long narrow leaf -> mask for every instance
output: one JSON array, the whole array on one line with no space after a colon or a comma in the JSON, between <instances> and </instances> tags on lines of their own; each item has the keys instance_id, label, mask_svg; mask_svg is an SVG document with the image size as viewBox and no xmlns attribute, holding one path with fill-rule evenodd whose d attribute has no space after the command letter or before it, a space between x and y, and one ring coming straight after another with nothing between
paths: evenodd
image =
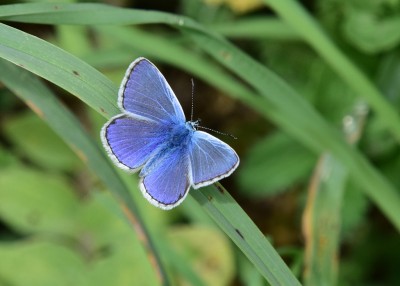
<instances>
[{"instance_id":1,"label":"long narrow leaf","mask_svg":"<svg viewBox=\"0 0 400 286\"><path fill-rule=\"evenodd\" d=\"M203 29L188 19L176 17L169 14L155 13L150 13L142 23L167 23L187 30L199 44L203 48L242 77L247 80L262 94L268 99L263 106L259 104L256 98L249 98L248 102L261 113L273 119L288 132L315 151L320 152L330 150L334 156L344 163L359 183L395 225L400 230L400 216L398 208L400 204L400 197L391 185L356 151L348 147L337 131L336 132L303 100L288 86L265 68L221 38L205 33ZM96 22L104 24L113 22L121 24L129 22L127 15L131 13L131 23L138 23L146 12L142 11L129 10L119 11L122 9L91 4L82 6L82 12L78 8L82 5L72 5L58 6L56 11L50 6L45 14L29 15L29 11L25 11L28 15L27 20L39 22L42 15L44 23L82 23L92 24ZM94 19L89 10L96 8L96 14L98 18ZM17 16L17 20L22 21L24 16ZM104 110L99 106L96 110ZM7 11L3 15L11 14ZM9 15L7 19L14 19ZM77 12L81 17L76 17ZM19 63L16 58L14 62ZM108 8L110 13L106 13ZM3 43L7 43L6 38Z\"/></svg>"},{"instance_id":2,"label":"long narrow leaf","mask_svg":"<svg viewBox=\"0 0 400 286\"><path fill-rule=\"evenodd\" d=\"M192 37L203 49L254 87L267 99L266 104L262 107L271 119L275 120L280 126L312 149L321 152L327 151L332 153L349 171L354 178L367 194L381 209L400 231L400 196L393 186L358 152L347 144L337 130L333 129L317 112L292 89L274 74L226 41L207 36L200 33L191 33Z\"/></svg>"},{"instance_id":3,"label":"long narrow leaf","mask_svg":"<svg viewBox=\"0 0 400 286\"><path fill-rule=\"evenodd\" d=\"M276 11L294 30L298 32L305 41L312 46L349 86L353 88L365 101L369 103L371 108L377 113L382 121L397 139L400 143L400 116L398 112L390 106L379 91L371 82L346 56L329 38L327 35L317 23L296 0L264 0L264 2Z\"/></svg>"},{"instance_id":4,"label":"long narrow leaf","mask_svg":"<svg viewBox=\"0 0 400 286\"><path fill-rule=\"evenodd\" d=\"M20 97L41 117L46 121L49 125L81 158L98 176L105 184L117 199L126 215L129 221L135 229L152 262L155 269L163 285L168 285L167 276L157 251L133 200L129 193L129 191L112 166L109 161L97 146L93 139L89 137L75 117L64 107L40 81L33 77L26 71L0 58L0 80Z\"/></svg>"},{"instance_id":5,"label":"long narrow leaf","mask_svg":"<svg viewBox=\"0 0 400 286\"><path fill-rule=\"evenodd\" d=\"M4 25L0 24L0 56L21 66L45 78L62 87L87 103L108 117L112 116L116 109L115 103L111 99L116 97L117 90L108 79L103 76L97 71L78 59L44 41ZM251 240L234 239L234 240L247 256L272 285L282 285L279 281L286 281L285 285L298 285L299 283L276 252L265 238L261 235L256 235L259 230L243 211L241 211L241 221L245 229L250 229L255 235L256 239L256 244ZM238 221L235 217L240 209L236 202L230 197L225 197L225 201L230 204L224 205L231 211L226 211L220 210L220 205L210 204L208 208L212 210L208 212L218 224L223 225L224 230L234 229L235 227L233 223ZM207 195L200 191L195 193L197 201L203 201L207 200ZM269 255L259 256L259 244L264 248ZM46 55L56 56L58 57L49 59ZM105 86L109 88L105 91L100 89ZM24 45L17 45L21 41ZM72 71L77 71L77 75ZM102 97L98 97L100 92ZM55 72L58 76L54 77ZM27 44L29 48L25 47ZM76 76L70 76L72 74Z\"/></svg>"},{"instance_id":6,"label":"long narrow leaf","mask_svg":"<svg viewBox=\"0 0 400 286\"><path fill-rule=\"evenodd\" d=\"M246 214L223 187L218 182L212 187L203 188L200 192L193 191L192 195L216 221L217 223L229 236L255 265L259 269L260 273L268 273L268 282L272 285L301 285L292 275L286 275L287 267L283 262L279 255L268 242L260 231Z\"/></svg>"}]
</instances>

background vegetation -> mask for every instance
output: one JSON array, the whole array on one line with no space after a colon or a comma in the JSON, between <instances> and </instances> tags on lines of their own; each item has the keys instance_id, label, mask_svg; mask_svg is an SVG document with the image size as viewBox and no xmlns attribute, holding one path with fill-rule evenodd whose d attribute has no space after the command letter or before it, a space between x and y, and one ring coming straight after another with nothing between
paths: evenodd
<instances>
[{"instance_id":1,"label":"background vegetation","mask_svg":"<svg viewBox=\"0 0 400 286\"><path fill-rule=\"evenodd\" d=\"M356 0L138 1L121 0L78 3L31 1L2 1L0 13L0 285L300 285L399 285L400 246L398 232L400 228L400 116L400 0ZM191 77L195 82L195 115L207 127L234 134L239 139L221 138L238 151L242 163L236 172L217 185L193 191L181 206L168 212L157 209L145 201L137 188L137 175L128 175L114 168L100 144L99 131L107 118L119 113L116 103L118 86L130 62L140 56L147 57L159 67L176 93L186 113L191 113Z\"/></svg>"}]
</instances>

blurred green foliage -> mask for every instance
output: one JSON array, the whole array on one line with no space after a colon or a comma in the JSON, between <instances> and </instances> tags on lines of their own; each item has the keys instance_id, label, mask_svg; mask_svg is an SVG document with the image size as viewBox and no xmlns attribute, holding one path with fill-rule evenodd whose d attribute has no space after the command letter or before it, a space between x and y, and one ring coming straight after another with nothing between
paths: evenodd
<instances>
[{"instance_id":1,"label":"blurred green foliage","mask_svg":"<svg viewBox=\"0 0 400 286\"><path fill-rule=\"evenodd\" d=\"M8 90L0 86L0 285L156 285L157 281L150 262L137 236L125 221L119 207L80 159L42 120L30 111ZM243 208L248 211L264 233L287 238L274 241L276 245L295 249L283 255L290 267L298 270L303 251L300 224L307 188L318 159L317 155L240 103L226 100L219 92L200 82L196 84L195 111L214 129L231 132L240 138L235 144L241 156L242 164L237 173L225 181ZM260 7L246 12L233 10L226 4L208 4L204 1L162 1L116 1L126 7L160 10L188 16L229 37L246 52L286 80L331 123L341 131L344 119L360 100L360 95L350 88L315 51L305 44L294 30L277 19L273 23L280 33L263 28L263 18L272 18L271 11ZM302 2L335 42L383 93L396 111L400 109L400 0L315 0ZM190 198L181 209L166 213L154 209L141 199L135 178L126 179L146 218L152 222L151 233L166 233L164 258L176 284L183 285L189 280L193 283L208 285L264 285L256 270L243 258L215 225L210 222ZM351 178L345 183L341 209L340 253L338 285L400 285L400 277L397 268L400 262L400 246L398 234L379 210L374 207ZM139 48L127 51L126 45L110 36L97 35L96 28L69 26L52 27L16 23L16 27L34 34L87 61L118 84L129 61L145 52ZM400 147L377 116L372 112L365 121L359 147L372 163L400 190ZM52 86L62 100L76 113L92 136L98 139L98 131L104 120L83 105ZM162 71L178 94L190 94L189 76L163 66ZM191 48L187 40L160 25L144 29L170 38L171 44ZM283 225L273 218L287 216L299 226ZM190 110L190 100L180 98L185 110Z\"/></svg>"}]
</instances>

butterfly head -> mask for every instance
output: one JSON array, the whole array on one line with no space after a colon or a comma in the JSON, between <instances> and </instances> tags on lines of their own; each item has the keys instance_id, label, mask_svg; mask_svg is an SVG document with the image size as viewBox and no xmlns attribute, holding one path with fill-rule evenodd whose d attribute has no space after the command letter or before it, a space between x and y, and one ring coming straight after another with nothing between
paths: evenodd
<instances>
[{"instance_id":1,"label":"butterfly head","mask_svg":"<svg viewBox=\"0 0 400 286\"><path fill-rule=\"evenodd\" d=\"M189 129L191 129L195 131L196 130L197 130L201 121L201 119L199 119L195 121L187 121L186 124L188 128L189 126Z\"/></svg>"}]
</instances>

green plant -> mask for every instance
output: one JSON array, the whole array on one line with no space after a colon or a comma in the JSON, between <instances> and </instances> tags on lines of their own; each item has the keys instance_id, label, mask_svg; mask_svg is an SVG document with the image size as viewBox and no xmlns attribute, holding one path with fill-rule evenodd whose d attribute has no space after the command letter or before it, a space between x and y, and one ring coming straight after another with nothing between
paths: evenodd
<instances>
[{"instance_id":1,"label":"green plant","mask_svg":"<svg viewBox=\"0 0 400 286\"><path fill-rule=\"evenodd\" d=\"M59 273L63 262L76 274L72 280L65 280L66 285L74 284L88 285L96 283L124 285L136 277L152 277L142 283L175 283L182 278L195 285L227 283L234 277L230 247L205 214L212 218L271 285L299 285L298 281L269 242L221 184L191 192L184 212L192 221L208 225L210 229L194 226L198 236L212 236L228 249L221 251L222 275L219 280L210 274L210 270L199 267L194 270L185 262L199 256L190 252L192 244L198 243L191 230L182 230L178 236L167 242L168 224L176 214L174 210L169 217L143 206L133 178L117 173L98 145L98 133L88 134L73 114L65 108L60 99L36 75L72 94L107 119L119 112L116 103L117 85L108 78L118 82L129 62L139 55L161 61L191 73L241 102L278 127L275 141L268 139L259 142L259 147L253 149L253 160L244 161L245 168L238 176L241 188L259 197L285 190L292 185L305 182L317 155L330 159L325 167L334 174L326 185L331 195L307 204L313 215L305 220L307 225L318 226L322 215L339 224L344 191L349 180L378 207L395 228L400 229L400 199L397 182L389 182L387 172L375 168L362 153L347 143L363 132L368 109L364 101L374 113L375 130L367 126L366 133L373 132L371 138L381 143L378 132L390 131L392 145L382 147L384 152L398 153L397 141L400 137L400 119L396 111L363 73L338 47L316 21L296 1L267 1L270 6L287 24L277 19L251 19L226 23L226 17L234 18L223 10L214 17L225 21L204 21L207 26L189 17L155 11L127 9L97 4L58 4L44 3L5 5L0 7L0 20L12 25L16 22L52 25L56 30L54 35L44 40L5 24L0 24L0 80L10 90L17 95L53 129L90 169L90 174L53 135L44 135L50 146L60 146L52 152L39 141L36 148L24 141L24 130L31 125L32 139L39 130L49 131L29 115L7 122L5 133L25 157L52 176L49 183L41 173L24 166L19 158L0 152L4 167L0 179L1 196L0 215L21 233L35 239L27 245L25 240L14 250L29 253L46 253L42 267L46 269L48 261L61 261L52 273ZM115 200L102 193L93 196L108 212L91 202L82 205L76 197L64 199L62 205L55 205L39 215L53 220L35 222L35 211L44 205L52 206L51 194L43 195L44 200L33 198L24 206L17 203L48 183L63 196L73 194L61 175L78 169L92 179L91 172L111 191ZM303 41L317 51L321 59L307 49L300 49L293 43L286 50L294 53L292 58L270 43L260 40L259 44L266 54L258 53L256 61L215 31L240 37L240 24L260 28L252 37ZM286 168L294 155L276 156L282 167L269 170L270 176L280 173L273 184L262 186L269 158L259 159L268 154L278 154L288 148L295 148L299 163L296 168ZM336 259L340 227L336 224L322 233L327 237L330 246L321 255L310 252L306 258L310 266L323 256L329 262ZM309 285L326 281L331 286L337 279L337 268L322 268L322 275L316 265L303 279ZM4 263L0 270L0 281L21 284L31 280L16 280ZM264 65L263 58L276 55L278 59L270 65L288 79L284 81ZM200 5L203 9L218 10L196 2L182 8L190 15ZM84 260L75 252L85 246L84 235L89 229L90 248L77 252L87 254ZM95 131L104 121L95 113L88 110ZM338 126L343 118L353 119L347 127L343 136ZM389 49L397 43L395 34L386 45L366 49ZM95 264L87 277L82 269L85 259ZM11 246L6 242L0 246L0 251L13 257ZM130 239L144 250L135 259ZM300 76L291 78L288 70L295 69L294 60L298 62ZM153 30L129 27L138 24L157 24ZM16 198L8 195L17 178L24 178L15 189ZM314 175L317 181L325 178L319 164ZM187 244L184 252L173 244L174 239ZM125 267L135 268L138 274L126 277ZM309 231L311 244L322 232ZM150 257L146 265L141 266L136 262L146 256ZM31 282L42 286L45 277L37 275L37 280ZM57 279L57 274L46 281L53 286ZM328 4L319 4L322 16ZM93 219L94 213L100 213L102 219ZM174 32L161 28L160 24L172 28ZM365 203L360 203L360 212L365 211ZM360 121L356 121L358 114L354 110L362 112ZM90 190L102 188L90 183ZM41 273L39 263L33 273ZM321 207L333 201L332 208ZM117 75L108 71L116 66ZM115 255L107 256L107 251L115 251ZM344 30L349 34L352 23ZM28 191L17 196L19 189ZM272 27L279 27L279 36ZM356 42L363 47L363 39ZM108 77L96 70L104 70ZM320 16L327 21L331 18Z\"/></svg>"}]
</instances>

